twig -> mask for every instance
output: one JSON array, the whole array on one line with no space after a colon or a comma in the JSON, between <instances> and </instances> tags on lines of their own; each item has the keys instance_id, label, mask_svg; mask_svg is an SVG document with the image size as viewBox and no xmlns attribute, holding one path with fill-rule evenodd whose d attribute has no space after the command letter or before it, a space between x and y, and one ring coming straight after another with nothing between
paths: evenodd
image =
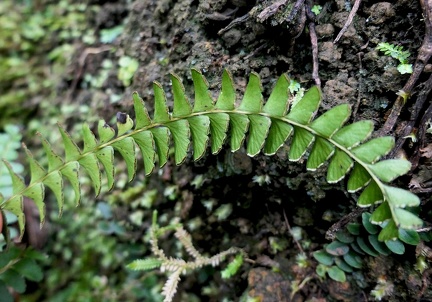
<instances>
[{"instance_id":1,"label":"twig","mask_svg":"<svg viewBox=\"0 0 432 302\"><path fill-rule=\"evenodd\" d=\"M230 29L237 25L247 21L248 20L250 16L249 14L246 14L242 16L237 18L232 21L225 27L218 31L218 35L221 35Z\"/></svg>"},{"instance_id":2,"label":"twig","mask_svg":"<svg viewBox=\"0 0 432 302\"><path fill-rule=\"evenodd\" d=\"M85 48L79 58L78 70L77 70L74 78L70 88L67 94L67 99L71 99L70 98L76 89L78 83L82 77L84 72L84 68L86 59L87 59L88 55L98 54L107 51L111 50L113 47L109 45L105 45L97 48L93 47L91 47Z\"/></svg>"},{"instance_id":3,"label":"twig","mask_svg":"<svg viewBox=\"0 0 432 302\"><path fill-rule=\"evenodd\" d=\"M413 130L418 118L420 113L422 110L430 92L432 88L432 74L424 84L424 87L419 94L415 103L410 111L411 113L410 120L404 129L402 133L396 142L395 146L392 151L388 156L390 158L394 157L397 152L398 152L405 142L407 137L410 135ZM422 119L422 121L426 118L425 122L421 122L419 127L424 129L424 124L431 116L432 112L431 113L432 108L426 111ZM423 130L418 133L419 147L424 147L421 145L424 141L424 137L425 131ZM418 161L412 164L412 171L417 167ZM419 153L417 150L417 154Z\"/></svg>"},{"instance_id":4,"label":"twig","mask_svg":"<svg viewBox=\"0 0 432 302\"><path fill-rule=\"evenodd\" d=\"M273 15L278 11L279 7L285 5L288 0L280 0L265 8L258 16L259 21L262 22L264 21Z\"/></svg>"},{"instance_id":5,"label":"twig","mask_svg":"<svg viewBox=\"0 0 432 302\"><path fill-rule=\"evenodd\" d=\"M339 221L334 224L328 229L326 233L325 238L329 240L334 240L336 237L336 233L340 230L345 227L345 225L352 221L352 220L356 218L361 214L367 210L364 208L356 208L355 210L341 218Z\"/></svg>"},{"instance_id":6,"label":"twig","mask_svg":"<svg viewBox=\"0 0 432 302\"><path fill-rule=\"evenodd\" d=\"M357 120L356 116L361 102L362 94L362 86L363 80L360 71L359 74L359 79L358 90L357 88L358 93L356 103L353 109L353 113L352 115L354 120ZM362 57L363 53L361 51L359 54L358 52L359 66L359 71L363 70L362 65Z\"/></svg>"},{"instance_id":7,"label":"twig","mask_svg":"<svg viewBox=\"0 0 432 302\"><path fill-rule=\"evenodd\" d=\"M264 48L267 46L267 43L265 43L260 46L256 48L256 49L246 56L243 58L246 60L254 56L258 53Z\"/></svg>"},{"instance_id":8,"label":"twig","mask_svg":"<svg viewBox=\"0 0 432 302\"><path fill-rule=\"evenodd\" d=\"M357 11L361 2L361 0L355 0L355 2L347 19L343 27L340 31L333 43L335 44L338 43L338 42L342 36L347 30L349 26L350 26Z\"/></svg>"},{"instance_id":9,"label":"twig","mask_svg":"<svg viewBox=\"0 0 432 302\"><path fill-rule=\"evenodd\" d=\"M288 15L287 22L290 23L292 21L297 14L300 7L305 7L301 5L303 4L305 0L297 0L291 11L289 17Z\"/></svg>"},{"instance_id":10,"label":"twig","mask_svg":"<svg viewBox=\"0 0 432 302\"><path fill-rule=\"evenodd\" d=\"M285 210L283 210L283 214L286 225L288 229L288 230L292 236L294 241L296 244L298 248L302 254L306 254L305 253L300 244L297 240L292 234L292 230L289 223L286 215Z\"/></svg>"},{"instance_id":11,"label":"twig","mask_svg":"<svg viewBox=\"0 0 432 302\"><path fill-rule=\"evenodd\" d=\"M432 104L430 104L428 108L426 110L421 120L420 119L419 129L417 133L419 143L418 147L416 151L416 154L411 162L413 167L417 167L418 163L420 159L420 148L424 148L425 144L425 137L427 129L427 123L432 120ZM432 87L429 86L429 89L432 89Z\"/></svg>"},{"instance_id":12,"label":"twig","mask_svg":"<svg viewBox=\"0 0 432 302\"><path fill-rule=\"evenodd\" d=\"M426 27L424 40L419 50L418 55L416 61L414 65L413 72L408 80L402 90L404 94L411 95L413 88L424 69L428 61L432 55L432 0L419 0L423 11L423 15L425 22L425 27ZM396 123L404 104L404 97L398 96L384 125L379 131L379 135L384 135L390 132L393 128Z\"/></svg>"},{"instance_id":13,"label":"twig","mask_svg":"<svg viewBox=\"0 0 432 302\"><path fill-rule=\"evenodd\" d=\"M422 298L426 291L428 287L428 279L429 277L432 273L432 269L428 269L424 271L422 275L422 281L423 285L421 290L420 291L417 296L417 299L420 300Z\"/></svg>"},{"instance_id":14,"label":"twig","mask_svg":"<svg viewBox=\"0 0 432 302\"><path fill-rule=\"evenodd\" d=\"M315 27L315 15L312 13L310 0L308 0L306 4L306 16L307 16L309 20L309 25L308 23L309 28L311 44L312 44L312 48L313 66L312 77L318 87L321 87L321 81L319 77L319 73L318 52L318 42Z\"/></svg>"}]
</instances>

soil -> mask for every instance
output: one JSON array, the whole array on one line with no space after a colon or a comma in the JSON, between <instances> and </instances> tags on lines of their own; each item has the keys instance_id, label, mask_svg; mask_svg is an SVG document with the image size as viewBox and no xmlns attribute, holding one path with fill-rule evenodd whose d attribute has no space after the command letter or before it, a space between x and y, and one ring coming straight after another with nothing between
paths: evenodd
<instances>
[{"instance_id":1,"label":"soil","mask_svg":"<svg viewBox=\"0 0 432 302\"><path fill-rule=\"evenodd\" d=\"M185 223L198 219L203 223L191 233L194 244L207 254L214 254L233 246L242 247L254 262L245 264L238 275L226 282L216 272L211 279L202 280L194 273L183 277L175 301L181 301L182 293L193 293L201 301L238 301L246 292L264 302L287 301L374 301L372 292L383 278L386 282L388 291L383 301L432 301L431 278L414 270L415 248L409 248L404 256L366 257L364 268L349 276L345 283L318 277L312 252L326 244L325 233L330 226L355 209L355 195L346 195L343 184L329 185L325 180L325 170L308 173L304 164L288 162L284 150L271 157L260 155L250 159L243 150L234 154L224 149L217 156L207 155L197 163L190 158L178 168L171 162L148 178L138 175L135 182L146 181L148 190L157 189L159 193L156 205L158 211L171 217L179 217ZM166 90L169 99L169 73L174 72L182 78L187 92L192 95L191 67L200 70L209 82L216 98L224 68L232 73L240 101L250 73L255 72L260 75L266 96L270 91L279 75L286 73L307 89L315 84L309 22L305 15L303 0L295 12L295 1L188 0L96 1L92 2L102 8L89 17L95 27L102 29L124 24L124 32L113 44L115 52L103 51L93 54L84 66L84 74L95 74L102 69L103 59L126 55L139 60L139 67L129 88L124 88L115 76L108 77L102 91L89 91L78 81L69 101L90 105L99 116L110 121L117 111L131 112L131 93L137 90L151 110L153 102L151 82L158 80ZM321 111L348 102L356 111L351 120L372 119L377 130L382 126L393 103L410 75L401 75L396 68L398 61L375 50L378 43L387 42L402 46L412 54L408 62L413 63L426 32L419 1L403 0L380 2L364 0L347 30L338 43L332 42L347 20L354 1L313 1L323 7L315 21L318 46L319 75L323 96ZM411 176L399 180L399 186L406 187L413 178L422 189L430 179L430 155L425 151L418 168ZM303 268L295 258L300 252L288 228L301 229L301 243L307 254L309 264ZM79 67L79 55L85 47L81 46L64 83L70 87ZM180 193L174 201L167 201L164 189L175 184ZM232 210L226 219L217 218L214 209L227 204ZM420 194L424 204L423 218L430 220L429 194ZM200 290L211 283L219 289L216 293L206 294ZM123 95L120 101L109 105L110 93ZM403 147L408 158L414 153L415 143ZM273 15L264 9L278 3L283 3ZM400 124L409 119L409 105L400 116ZM205 207L207 201L212 201L214 210ZM76 116L69 122L78 123L80 118ZM258 182L259 177L269 182Z\"/></svg>"}]
</instances>

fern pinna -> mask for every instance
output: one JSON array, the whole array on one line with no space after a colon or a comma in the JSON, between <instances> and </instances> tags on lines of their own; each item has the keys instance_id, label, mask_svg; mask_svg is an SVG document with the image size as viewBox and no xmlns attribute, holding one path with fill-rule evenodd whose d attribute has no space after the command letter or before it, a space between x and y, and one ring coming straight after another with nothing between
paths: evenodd
<instances>
[{"instance_id":1,"label":"fern pinna","mask_svg":"<svg viewBox=\"0 0 432 302\"><path fill-rule=\"evenodd\" d=\"M13 195L7 199L0 197L1 209L10 211L18 216L21 234L24 228L23 196L33 199L39 209L42 224L45 217L44 195L45 185L52 190L57 200L61 213L64 201L63 190L63 177L69 180L74 190L76 204L80 199L79 168L83 167L89 175L97 196L101 188L101 164L104 168L109 189L114 185L114 150L118 151L126 162L129 180L133 179L137 168L135 146L139 147L143 157L145 174L150 174L155 166L156 154L161 167L167 162L170 138L173 140L175 163L182 164L192 143L193 157L196 161L204 155L209 140L213 155L220 151L229 132L229 142L232 152L240 149L247 135L246 151L248 155L255 156L262 150L265 155L274 155L291 135L288 158L292 161L298 161L309 150L306 166L307 170L315 170L328 161L327 178L328 183L340 182L348 173L347 188L348 192L357 192L365 187L357 202L361 208L379 204L371 216L371 222L384 226L378 238L384 240L397 238L399 229L416 229L422 225L422 221L414 212L414 208L421 202L417 196L406 190L388 185L395 178L408 172L411 164L402 158L377 161L394 147L394 139L390 137L380 137L368 140L373 130L373 122L366 120L343 126L350 116L351 110L348 104L339 105L314 119L322 95L317 87L311 88L298 103L290 104L288 88L290 82L286 74L280 77L264 105L260 80L257 74L252 73L240 105L235 107L236 94L231 76L226 70L223 74L221 92L216 102L210 95L207 82L200 72L193 68L192 75L194 86L195 100L192 106L185 94L181 79L172 74L173 110L169 112L164 91L158 83L153 83L155 99L153 119L150 118L143 101L137 93L132 94L136 118L135 124L127 114L117 113L117 132L103 121L98 122L98 141L87 124L83 125L84 148L80 150L67 132L59 125L65 151L64 157L55 154L47 140L42 137L42 143L48 159L47 170L40 165L25 146L31 172L30 182L27 186L20 177L14 173L10 165L5 161L13 181Z\"/></svg>"}]
</instances>

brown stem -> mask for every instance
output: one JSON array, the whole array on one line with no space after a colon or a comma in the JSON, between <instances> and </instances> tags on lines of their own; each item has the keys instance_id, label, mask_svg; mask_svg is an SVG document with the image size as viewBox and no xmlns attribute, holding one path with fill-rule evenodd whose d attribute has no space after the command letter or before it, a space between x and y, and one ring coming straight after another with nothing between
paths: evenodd
<instances>
[{"instance_id":1,"label":"brown stem","mask_svg":"<svg viewBox=\"0 0 432 302\"><path fill-rule=\"evenodd\" d=\"M348 17L343 27L335 39L333 43L335 44L338 43L338 42L342 36L346 31L351 24L356 13L360 5L361 1L362 0L356 0Z\"/></svg>"},{"instance_id":2,"label":"brown stem","mask_svg":"<svg viewBox=\"0 0 432 302\"><path fill-rule=\"evenodd\" d=\"M315 15L312 13L311 8L311 1L309 0L306 3L306 16L308 17L309 21L308 27L309 25L310 38L312 46L313 68L312 73L312 77L318 87L321 87L321 81L319 75L318 51L318 47L317 36L315 28Z\"/></svg>"},{"instance_id":3,"label":"brown stem","mask_svg":"<svg viewBox=\"0 0 432 302\"><path fill-rule=\"evenodd\" d=\"M414 87L424 68L432 55L432 0L420 0L421 5L425 22L425 36L422 44L419 50L418 55L416 61L414 65L413 72L403 88L403 93L409 95L411 94ZM386 121L382 128L379 131L379 135L384 135L389 133L393 128L396 123L404 104L404 97L399 96L396 100Z\"/></svg>"},{"instance_id":4,"label":"brown stem","mask_svg":"<svg viewBox=\"0 0 432 302\"><path fill-rule=\"evenodd\" d=\"M390 158L394 157L395 155L403 145L405 141L407 136L411 134L416 124L420 114L421 110L422 110L432 88L432 74L428 80L424 83L423 88L419 94L415 103L410 110L411 114L410 119L396 143L392 151L389 155ZM417 137L420 144L424 141L424 130L420 131L422 132L417 133ZM428 109L424 115L420 123L419 128L422 129L427 120L427 118L425 122L422 121L429 115L427 115ZM413 161L412 169L415 169L418 163L418 161L415 165Z\"/></svg>"}]
</instances>

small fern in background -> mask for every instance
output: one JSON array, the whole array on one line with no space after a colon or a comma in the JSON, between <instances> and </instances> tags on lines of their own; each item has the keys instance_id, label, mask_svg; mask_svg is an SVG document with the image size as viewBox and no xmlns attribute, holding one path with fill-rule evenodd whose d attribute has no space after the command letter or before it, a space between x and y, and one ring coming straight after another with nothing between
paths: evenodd
<instances>
[{"instance_id":1,"label":"small fern in background","mask_svg":"<svg viewBox=\"0 0 432 302\"><path fill-rule=\"evenodd\" d=\"M232 247L227 250L210 257L204 256L193 246L190 234L185 230L181 224L176 224L161 228L157 222L157 211L154 211L152 225L150 229L150 234L151 250L154 256L147 258L133 261L127 267L133 270L151 270L159 267L162 272L169 272L170 274L162 290L162 295L165 297L163 302L171 302L177 290L178 284L180 280L180 276L186 274L187 271L196 270L204 266L210 265L214 267L218 266L228 255L237 254L236 258L222 272L222 278L229 278L235 274L243 263L244 252L241 249ZM175 236L184 247L188 255L192 257L193 261L188 261L178 258L167 257L164 252L159 246L159 238L167 232L175 230Z\"/></svg>"},{"instance_id":2,"label":"small fern in background","mask_svg":"<svg viewBox=\"0 0 432 302\"><path fill-rule=\"evenodd\" d=\"M402 74L411 73L413 72L412 67L412 65L408 63L408 58L410 55L409 51L403 50L403 47L401 46L394 45L386 42L382 42L378 44L376 48L382 52L386 55L390 56L393 58L398 60L400 64L397 67L398 71Z\"/></svg>"}]
</instances>

